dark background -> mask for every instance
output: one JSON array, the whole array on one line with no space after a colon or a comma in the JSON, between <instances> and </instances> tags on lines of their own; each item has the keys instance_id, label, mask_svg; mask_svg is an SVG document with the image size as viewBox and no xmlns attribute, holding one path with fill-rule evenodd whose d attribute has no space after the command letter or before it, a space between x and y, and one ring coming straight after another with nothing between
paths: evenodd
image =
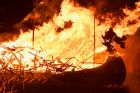
<instances>
[{"instance_id":1,"label":"dark background","mask_svg":"<svg viewBox=\"0 0 140 93\"><path fill-rule=\"evenodd\" d=\"M12 32L9 30L11 30L13 25L21 21L33 8L32 4L32 0L0 0L0 23L4 23L1 25L4 25L4 28L0 29L1 31L0 30L1 34L3 31Z\"/></svg>"}]
</instances>

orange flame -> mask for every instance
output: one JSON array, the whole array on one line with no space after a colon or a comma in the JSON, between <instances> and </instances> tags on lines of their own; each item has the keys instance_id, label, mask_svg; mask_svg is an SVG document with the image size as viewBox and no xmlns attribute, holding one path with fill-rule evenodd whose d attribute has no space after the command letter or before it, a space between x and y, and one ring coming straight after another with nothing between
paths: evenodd
<instances>
[{"instance_id":1,"label":"orange flame","mask_svg":"<svg viewBox=\"0 0 140 93\"><path fill-rule=\"evenodd\" d=\"M94 40L94 24L96 27L96 53L100 53L106 50L106 47L102 45L102 39L101 37L110 26L112 22L112 18L106 18L104 23L100 24L98 19L95 19L95 25L94 22L95 8L88 8L80 7L78 4L76 5L68 0L64 0L61 6L61 11L59 15L54 15L53 19L48 22L49 23L44 23L43 26L38 27L38 29L35 29L35 36L34 49L32 49L32 31L26 32L21 34L17 40L13 42L14 41L6 42L2 43L1 47L0 48L0 52L6 54L1 54L0 57L3 62L7 62L9 63L8 67L14 67L13 64L16 64L24 66L24 69L29 69L34 66L35 63L32 61L35 59L36 55L44 59L51 59L52 57L57 58L57 57L64 58L61 60L66 60L65 58L72 57L75 57L76 59L70 61L71 63L72 64L80 66L83 68L86 68L93 67L93 64L84 64L81 62L87 58L95 54L93 52L94 48L93 44ZM140 25L140 17L139 19L140 11L140 2L136 3L137 6L136 9L132 10L124 9L124 12L127 16L123 19L121 19L121 22L116 25L114 29L118 36L126 35L129 34L131 35L135 33ZM132 25L128 25L128 22L133 21L134 21L135 19L136 23ZM41 58L36 64L37 66L43 62L44 62ZM93 59L92 57L88 59L88 62L93 63ZM46 68L39 68L38 70L43 72ZM16 46L16 51L12 51L11 49L15 48ZM8 51L6 50L9 46L10 49ZM10 64L9 62L10 59Z\"/></svg>"},{"instance_id":2,"label":"orange flame","mask_svg":"<svg viewBox=\"0 0 140 93\"><path fill-rule=\"evenodd\" d=\"M123 9L124 12L127 16L123 19L122 19L120 24L117 24L115 28L115 32L116 32L118 36L127 35L134 35L139 27L140 27L140 2L137 2L136 4L136 8L133 10L132 11L127 9Z\"/></svg>"}]
</instances>

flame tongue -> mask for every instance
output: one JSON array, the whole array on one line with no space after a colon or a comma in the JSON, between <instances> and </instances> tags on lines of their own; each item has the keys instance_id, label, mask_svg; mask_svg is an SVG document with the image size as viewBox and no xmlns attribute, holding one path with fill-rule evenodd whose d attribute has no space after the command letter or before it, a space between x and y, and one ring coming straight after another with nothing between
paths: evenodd
<instances>
[{"instance_id":1,"label":"flame tongue","mask_svg":"<svg viewBox=\"0 0 140 93\"><path fill-rule=\"evenodd\" d=\"M77 5L75 6L72 1L71 3L69 0L64 0L61 6L61 11L59 15L55 15L52 20L51 19L48 23L44 23L43 26L38 27L38 29L35 29L35 36L34 49L30 48L32 47L32 31L24 33L22 33L16 41L12 42L6 42L2 44L2 47L0 47L0 52L2 53L0 56L2 61L8 63L8 66L14 68L14 64L24 67L24 69L28 70L32 68L37 68L33 66L39 66L45 62L46 62L46 59L50 59L47 62L55 61L51 57L58 58L56 57L65 58L63 59L55 59L56 64L57 63L62 64L66 62L75 66L86 67L93 67L93 64L86 65L82 65L82 61L89 57L90 57L88 60L91 64L93 60L90 56L95 54L93 52L94 46L93 47L94 38L94 25L96 26L96 53L99 53L105 51L106 47L102 45L102 41L101 37L104 33L110 26L112 22L112 18L106 18L104 23L100 24L98 19L95 20L96 24L94 24L94 18L95 9L92 8L88 9L81 7ZM140 2L138 2L137 5L136 9L132 11L125 9L124 8L124 13L128 14L126 15L128 16L123 19L122 19L120 23L116 25L114 29L118 36L121 36L125 34L134 34L140 25L139 12L140 14ZM136 19L136 23L132 25L128 25L128 22L132 21ZM38 71L42 71L46 70L46 66L38 69ZM75 59L70 59L68 62L68 58L71 57Z\"/></svg>"},{"instance_id":2,"label":"flame tongue","mask_svg":"<svg viewBox=\"0 0 140 93\"><path fill-rule=\"evenodd\" d=\"M118 36L121 36L125 34L126 35L134 35L139 27L140 27L140 2L137 2L136 4L136 8L132 11L127 9L123 9L124 12L127 16L123 19L121 20L120 24L117 24L115 28L115 32L116 32Z\"/></svg>"}]
</instances>

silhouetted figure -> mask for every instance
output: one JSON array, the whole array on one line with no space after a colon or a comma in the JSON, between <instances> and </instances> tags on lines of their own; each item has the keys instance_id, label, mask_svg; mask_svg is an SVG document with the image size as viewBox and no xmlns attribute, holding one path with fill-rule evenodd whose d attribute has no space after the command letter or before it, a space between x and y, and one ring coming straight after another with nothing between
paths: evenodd
<instances>
[{"instance_id":1,"label":"silhouetted figure","mask_svg":"<svg viewBox=\"0 0 140 93\"><path fill-rule=\"evenodd\" d=\"M120 45L121 48L125 48L125 42L123 42L127 39L126 36L118 37L117 34L113 31L113 27L112 27L107 31L106 31L104 36L102 36L102 37L104 41L105 42L101 43L107 47L107 51L110 53L114 53L116 50L114 47L113 42L114 42Z\"/></svg>"}]
</instances>

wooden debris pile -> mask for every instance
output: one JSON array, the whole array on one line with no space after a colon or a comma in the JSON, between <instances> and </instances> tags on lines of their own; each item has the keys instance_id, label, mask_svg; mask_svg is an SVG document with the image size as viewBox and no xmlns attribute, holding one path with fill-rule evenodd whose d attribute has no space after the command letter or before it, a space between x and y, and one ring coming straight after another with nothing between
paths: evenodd
<instances>
[{"instance_id":1,"label":"wooden debris pile","mask_svg":"<svg viewBox=\"0 0 140 93\"><path fill-rule=\"evenodd\" d=\"M14 92L13 91L17 89L13 89L19 85L20 84L24 89L24 85L32 83L32 84L36 83L40 83L41 84L46 83L49 78L53 78L51 77L55 74L59 74L64 72L68 70L73 70L77 67L73 65L70 61L76 58L74 57L66 58L64 63L60 60L62 59L58 57L56 58L55 59L52 55L52 58L48 60L41 56L36 53L33 53L32 50L35 51L35 50L31 48L27 48L31 50L32 51L27 51L25 52L33 56L32 63L34 65L28 66L31 64L26 64L25 66L24 61L26 60L23 60L23 59L25 55L23 55L23 51L27 50L26 49L25 47L15 47L9 48L11 47L0 46L1 50L2 50L0 56L0 93L8 91ZM42 51L38 51L38 52L42 52L43 50ZM17 62L15 65L14 62ZM44 70L41 70L42 69Z\"/></svg>"}]
</instances>

